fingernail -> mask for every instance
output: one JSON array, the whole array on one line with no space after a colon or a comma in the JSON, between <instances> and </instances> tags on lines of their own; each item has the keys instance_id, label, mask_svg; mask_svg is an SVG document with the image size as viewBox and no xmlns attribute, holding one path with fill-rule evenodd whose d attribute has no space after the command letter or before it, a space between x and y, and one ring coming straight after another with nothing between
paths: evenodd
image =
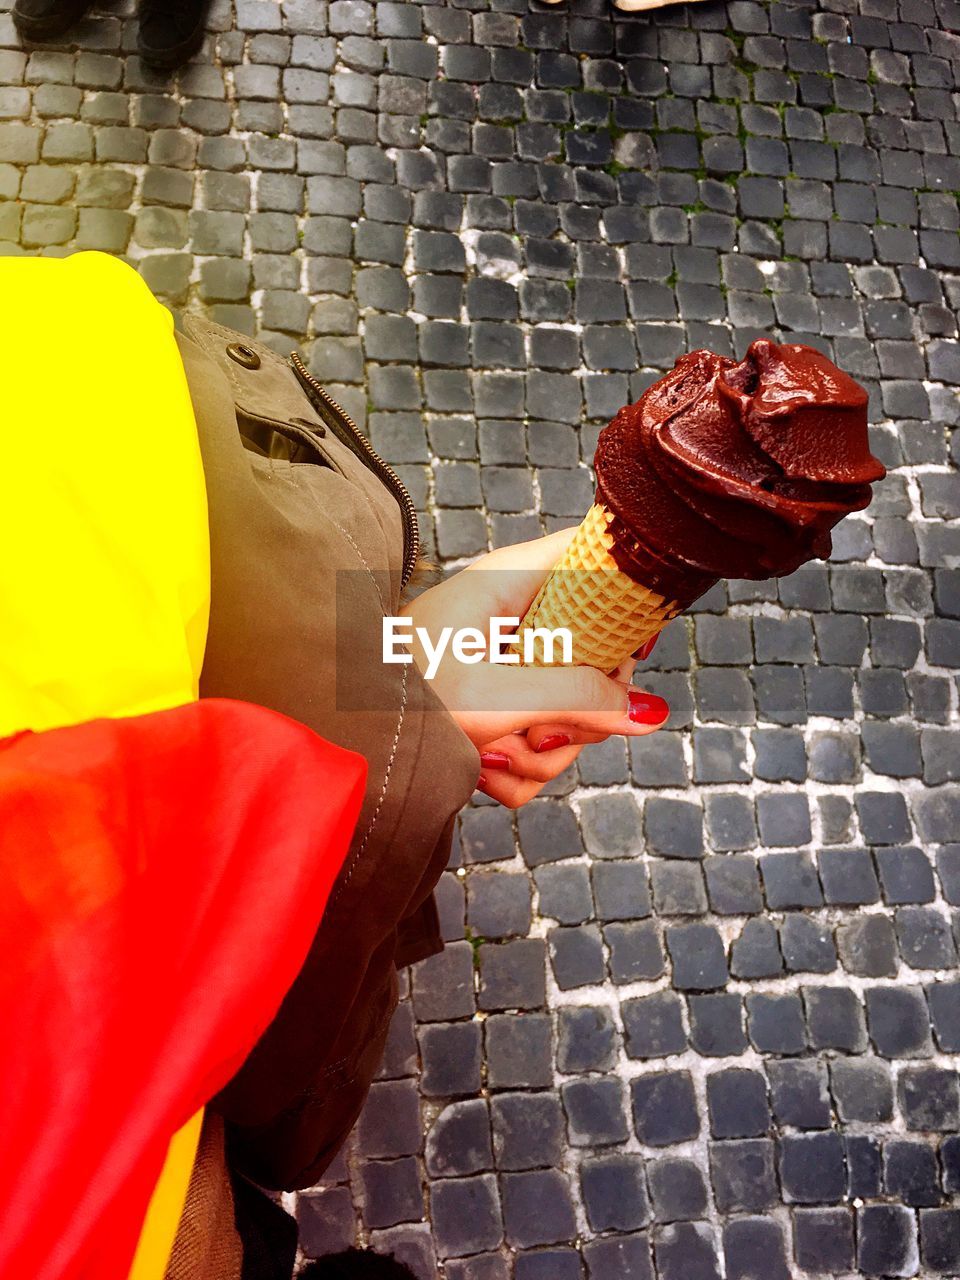
<instances>
[{"instance_id":1,"label":"fingernail","mask_svg":"<svg viewBox=\"0 0 960 1280\"><path fill-rule=\"evenodd\" d=\"M659 696L640 691L630 691L628 695L628 718L635 723L648 725L661 723L668 717L670 709L666 701Z\"/></svg>"},{"instance_id":2,"label":"fingernail","mask_svg":"<svg viewBox=\"0 0 960 1280\"><path fill-rule=\"evenodd\" d=\"M642 661L649 657L653 650L659 638L659 631L646 640L635 652L632 657L638 661Z\"/></svg>"},{"instance_id":3,"label":"fingernail","mask_svg":"<svg viewBox=\"0 0 960 1280\"><path fill-rule=\"evenodd\" d=\"M509 770L510 766L510 759L507 754L499 752L487 752L481 754L480 759L483 766L489 769Z\"/></svg>"},{"instance_id":4,"label":"fingernail","mask_svg":"<svg viewBox=\"0 0 960 1280\"><path fill-rule=\"evenodd\" d=\"M477 787L476 789L481 789L485 788L487 784L487 780L484 774L481 773L478 778Z\"/></svg>"},{"instance_id":5,"label":"fingernail","mask_svg":"<svg viewBox=\"0 0 960 1280\"><path fill-rule=\"evenodd\" d=\"M549 735L543 739L535 749L536 753L541 753L562 748L570 745L571 739L568 735L560 733Z\"/></svg>"}]
</instances>

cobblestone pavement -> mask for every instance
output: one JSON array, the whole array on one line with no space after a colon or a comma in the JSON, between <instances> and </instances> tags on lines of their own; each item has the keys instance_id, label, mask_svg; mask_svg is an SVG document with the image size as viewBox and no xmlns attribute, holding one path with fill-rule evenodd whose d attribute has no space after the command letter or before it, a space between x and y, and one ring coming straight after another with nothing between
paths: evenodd
<instances>
[{"instance_id":1,"label":"cobblestone pavement","mask_svg":"<svg viewBox=\"0 0 960 1280\"><path fill-rule=\"evenodd\" d=\"M960 756L953 671L960 661L960 490L948 433L958 419L960 262L960 6L953 0L826 0L820 5L730 0L612 21L602 0L549 10L518 0L421 3L216 0L205 55L171 83L130 57L133 21L114 9L83 24L77 46L20 53L8 13L0 13L0 234L7 252L93 247L129 254L157 292L289 348L295 343L412 487L441 560L453 561L579 517L592 497L588 465L599 425L689 347L741 351L757 332L779 332L822 347L872 389L875 450L891 470L868 512L843 524L832 559L773 584L728 583L670 627L642 679L673 705L671 727L653 739L608 742L517 816L480 799L466 814L442 895L448 951L413 971L385 1064L348 1154L298 1206L308 1255L360 1238L399 1249L421 1276L457 1280L774 1280L811 1275L960 1275L960 980Z\"/></svg>"}]
</instances>

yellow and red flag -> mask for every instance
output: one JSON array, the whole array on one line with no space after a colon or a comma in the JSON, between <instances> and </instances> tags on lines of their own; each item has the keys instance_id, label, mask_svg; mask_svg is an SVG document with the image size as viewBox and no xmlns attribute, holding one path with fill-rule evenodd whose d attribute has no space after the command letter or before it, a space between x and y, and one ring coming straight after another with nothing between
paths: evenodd
<instances>
[{"instance_id":1,"label":"yellow and red flag","mask_svg":"<svg viewBox=\"0 0 960 1280\"><path fill-rule=\"evenodd\" d=\"M0 547L0 937L5 955L0 970L0 1132L0 1275L34 1280L124 1280L136 1255L138 1276L162 1275L186 1189L199 1128L196 1115L239 1065L273 1015L304 959L352 834L365 780L365 762L280 715L248 704L196 699L211 592L204 477L189 394L170 319L132 270L102 254L81 254L69 259L0 259Z\"/></svg>"}]
</instances>

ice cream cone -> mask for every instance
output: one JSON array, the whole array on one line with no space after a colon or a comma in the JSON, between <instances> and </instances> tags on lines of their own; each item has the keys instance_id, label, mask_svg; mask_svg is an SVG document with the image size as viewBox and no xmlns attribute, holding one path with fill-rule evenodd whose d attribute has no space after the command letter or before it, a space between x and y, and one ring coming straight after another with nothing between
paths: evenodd
<instances>
[{"instance_id":1,"label":"ice cream cone","mask_svg":"<svg viewBox=\"0 0 960 1280\"><path fill-rule=\"evenodd\" d=\"M679 604L635 581L619 568L611 552L614 540L608 528L614 514L597 501L593 503L566 552L545 581L521 623L514 648L523 662L524 636L535 629L569 628L572 638L572 664L588 665L609 673L682 610ZM534 637L532 665L548 665L541 637ZM560 645L553 646L553 661L560 661Z\"/></svg>"},{"instance_id":2,"label":"ice cream cone","mask_svg":"<svg viewBox=\"0 0 960 1280\"><path fill-rule=\"evenodd\" d=\"M813 348L756 339L740 362L702 350L687 354L632 405L624 406L600 433L594 460L597 485L594 504L524 617L514 651L535 666L567 659L544 634L566 627L572 635L572 662L610 672L721 578L764 579L788 575L808 560L830 555L830 530L847 514L868 506L872 484L886 473L869 451L866 391Z\"/></svg>"}]
</instances>

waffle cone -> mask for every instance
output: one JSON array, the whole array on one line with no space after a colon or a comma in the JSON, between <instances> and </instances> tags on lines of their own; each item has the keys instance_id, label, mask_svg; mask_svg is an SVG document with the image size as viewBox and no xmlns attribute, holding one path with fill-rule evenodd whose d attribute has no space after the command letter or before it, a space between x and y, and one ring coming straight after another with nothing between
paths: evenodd
<instances>
[{"instance_id":1,"label":"waffle cone","mask_svg":"<svg viewBox=\"0 0 960 1280\"><path fill-rule=\"evenodd\" d=\"M599 502L589 509L562 559L554 566L520 624L515 650L523 658L524 635L534 629L568 627L572 636L572 664L589 665L609 673L681 611L679 605L631 578L619 568L611 552L614 541L608 527L614 515ZM546 665L542 639L535 639L533 665ZM554 649L555 660L559 661L559 644Z\"/></svg>"}]
</instances>

